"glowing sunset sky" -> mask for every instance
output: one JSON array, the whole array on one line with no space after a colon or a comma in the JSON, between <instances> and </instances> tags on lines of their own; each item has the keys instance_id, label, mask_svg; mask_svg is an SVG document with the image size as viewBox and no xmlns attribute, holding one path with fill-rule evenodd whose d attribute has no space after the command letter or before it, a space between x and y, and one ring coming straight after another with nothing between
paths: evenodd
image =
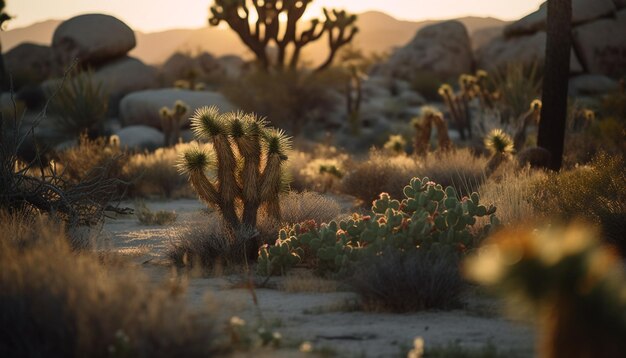
<instances>
[{"instance_id":1,"label":"glowing sunset sky","mask_svg":"<svg viewBox=\"0 0 626 358\"><path fill-rule=\"evenodd\" d=\"M17 17L7 24L7 29L25 26L48 19L64 19L78 14L95 12L108 13L121 19L135 29L145 31L155 31L173 28L195 28L207 25L208 7L213 0L7 0L6 12ZM323 6L343 8L356 13L372 10L385 12L399 19L408 20L443 19L472 15L485 17L490 16L508 20L516 19L537 9L542 0L315 0L310 7L309 16L320 14Z\"/></svg>"}]
</instances>

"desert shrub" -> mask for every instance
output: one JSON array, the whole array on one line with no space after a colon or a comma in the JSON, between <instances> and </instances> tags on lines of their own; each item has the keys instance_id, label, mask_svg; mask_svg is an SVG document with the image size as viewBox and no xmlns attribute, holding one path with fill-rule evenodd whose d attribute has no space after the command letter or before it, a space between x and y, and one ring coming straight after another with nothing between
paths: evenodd
<instances>
[{"instance_id":1,"label":"desert shrub","mask_svg":"<svg viewBox=\"0 0 626 358\"><path fill-rule=\"evenodd\" d=\"M128 195L141 197L150 196L159 196L167 198L182 197L196 197L185 176L181 176L176 166L182 153L190 149L200 147L204 150L208 150L212 147L208 144L200 144L196 142L190 143L180 143L171 148L160 148L153 152L140 153L130 156L124 168L124 179L129 182Z\"/></svg>"},{"instance_id":2,"label":"desert shrub","mask_svg":"<svg viewBox=\"0 0 626 358\"><path fill-rule=\"evenodd\" d=\"M336 292L339 284L338 281L321 278L306 270L307 271L293 272L289 274L278 284L278 288L283 291L290 292L313 292L317 293L330 292Z\"/></svg>"},{"instance_id":3,"label":"desert shrub","mask_svg":"<svg viewBox=\"0 0 626 358\"><path fill-rule=\"evenodd\" d=\"M34 215L41 213L47 213L52 214L58 219L66 221L72 227L79 225L90 225L100 223L104 217L104 209L109 202L116 199L120 182L109 175L115 164L110 162L103 166L89 171L87 175L80 181L74 180L63 172L57 171L57 166L44 167L41 154L35 144L34 148L35 160L23 163L18 156L26 138L34 138L32 125L25 133L20 129L22 125L21 117L14 113L13 118L3 118L0 122L0 187L0 209L11 212L18 211L27 212ZM45 111L36 116L35 124L45 118Z\"/></svg>"},{"instance_id":4,"label":"desert shrub","mask_svg":"<svg viewBox=\"0 0 626 358\"><path fill-rule=\"evenodd\" d=\"M94 80L92 71L71 76L65 80L60 88L52 97L50 104L50 110L53 115L54 124L63 136L67 136L76 137L86 131L92 139L103 134L103 124L108 108L108 95L102 84Z\"/></svg>"},{"instance_id":5,"label":"desert shrub","mask_svg":"<svg viewBox=\"0 0 626 358\"><path fill-rule=\"evenodd\" d=\"M371 203L381 192L387 192L393 197L403 197L402 187L415 176L427 176L443 186L452 186L465 196L478 188L484 179L484 169L487 161L483 158L474 156L468 149L460 149L455 151L430 153L424 158L420 159L408 156L391 156L379 151L371 151L367 159L353 164L344 177L341 184L342 192L357 197L365 203Z\"/></svg>"},{"instance_id":6,"label":"desert shrub","mask_svg":"<svg viewBox=\"0 0 626 358\"><path fill-rule=\"evenodd\" d=\"M177 216L175 212L171 211L153 211L148 208L145 203L141 202L137 202L135 205L135 214L138 220L141 224L148 225L168 225L172 224L176 222Z\"/></svg>"},{"instance_id":7,"label":"desert shrub","mask_svg":"<svg viewBox=\"0 0 626 358\"><path fill-rule=\"evenodd\" d=\"M622 357L626 344L623 338L626 334L626 297L623 292L626 285L623 264L612 250L601 244L595 233L581 226L572 226L565 228L555 227L537 229L526 226L502 231L487 240L478 253L467 260L465 270L468 277L499 292L510 303L512 310L524 319L534 316L538 326L539 348L538 355L544 357L568 357L579 356Z\"/></svg>"},{"instance_id":8,"label":"desert shrub","mask_svg":"<svg viewBox=\"0 0 626 358\"><path fill-rule=\"evenodd\" d=\"M419 176L426 176L445 187L450 186L454 187L462 195L468 195L475 191L484 180L485 176L484 169L487 164L487 159L473 154L469 149L458 149L454 151L430 153L423 161L422 167L418 172Z\"/></svg>"},{"instance_id":9,"label":"desert shrub","mask_svg":"<svg viewBox=\"0 0 626 358\"><path fill-rule=\"evenodd\" d=\"M210 270L215 270L225 267L233 268L247 263L248 252L256 250L255 238L259 234L251 230L243 232L234 233L229 230L218 213L211 213L191 222L186 222L175 228L173 237L167 250L167 255L173 264L180 267L195 268Z\"/></svg>"},{"instance_id":10,"label":"desert shrub","mask_svg":"<svg viewBox=\"0 0 626 358\"><path fill-rule=\"evenodd\" d=\"M404 197L402 201L392 199L387 193L380 194L380 198L374 202L370 212L363 215L355 213L349 218L320 225L311 221L286 227L280 231L278 238L273 246L264 246L259 251L258 273L264 275L283 274L297 265L303 265L315 269L319 275L342 276L349 275L353 269L353 263L360 259L370 259L380 255L390 248L405 251L432 251L441 254L462 252L473 245L477 228L473 227L478 218L488 216L491 222L482 228L483 233L489 231L492 225L497 225L499 220L493 215L496 209L492 205L488 208L479 203L479 195L475 193L460 200L456 191L451 186L445 189L426 178L421 180L414 178L404 189Z\"/></svg>"},{"instance_id":11,"label":"desert shrub","mask_svg":"<svg viewBox=\"0 0 626 358\"><path fill-rule=\"evenodd\" d=\"M0 355L16 357L108 357L114 356L153 357L168 357L178 355L201 357L219 353L220 347L213 314L205 312L201 315L186 308L179 285L156 287L147 284L148 280L128 267L107 268L94 254L88 252L76 253L69 247L63 226L40 217L34 220L28 220L19 215L0 214L0 284Z\"/></svg>"},{"instance_id":12,"label":"desert shrub","mask_svg":"<svg viewBox=\"0 0 626 358\"><path fill-rule=\"evenodd\" d=\"M348 154L340 152L334 147L327 148L326 150L318 150L317 147L311 153L307 152L295 151L291 153L288 165L293 180L290 187L295 190L311 190L320 192L337 191L339 186L348 166L350 165L350 158Z\"/></svg>"},{"instance_id":13,"label":"desert shrub","mask_svg":"<svg viewBox=\"0 0 626 358\"><path fill-rule=\"evenodd\" d=\"M55 158L55 163L59 170L63 170L63 175L68 178L71 182L77 183L88 179L101 168L107 168L107 176L114 178L123 178L123 169L129 155L119 145L112 136L112 141L103 137L99 137L95 139L91 139L84 133L79 136L78 146L74 146L56 153Z\"/></svg>"},{"instance_id":14,"label":"desert shrub","mask_svg":"<svg viewBox=\"0 0 626 358\"><path fill-rule=\"evenodd\" d=\"M534 170L527 168L517 171L511 163L503 171L503 175L499 177L492 177L480 186L478 191L485 202L493 203L498 209L498 217L504 225L530 221L535 218L537 215L533 202L537 183L544 180L547 176L546 172Z\"/></svg>"},{"instance_id":15,"label":"desert shrub","mask_svg":"<svg viewBox=\"0 0 626 358\"><path fill-rule=\"evenodd\" d=\"M460 307L464 283L458 268L458 257L454 255L443 255L439 252L386 250L381 255L357 261L354 274L347 280L348 284L361 296L364 309L374 311L382 311L403 312L433 309L451 309Z\"/></svg>"},{"instance_id":16,"label":"desert shrub","mask_svg":"<svg viewBox=\"0 0 626 358\"><path fill-rule=\"evenodd\" d=\"M176 229L168 251L168 256L172 262L179 266L196 267L214 269L216 265L223 267L242 265L247 261L244 253L252 250L256 253L257 247L245 242L250 236L254 236L256 242L265 243L274 241L282 225L289 225L308 220L318 223L329 221L340 215L341 211L339 206L334 200L313 192L307 192L299 193L291 192L281 196L281 212L282 222L278 222L264 211L259 212L258 232L249 232L241 237L229 234L219 216L214 213L190 223L182 223L180 227Z\"/></svg>"},{"instance_id":17,"label":"desert shrub","mask_svg":"<svg viewBox=\"0 0 626 358\"><path fill-rule=\"evenodd\" d=\"M556 174L547 175L544 179L535 184L534 190L537 194L533 197L532 205L539 213L566 220L577 218L581 218L601 226L603 235L609 242L619 247L623 254L626 254L626 241L623 236L626 231L626 168L623 157L611 156L600 154L587 166L582 166Z\"/></svg>"},{"instance_id":18,"label":"desert shrub","mask_svg":"<svg viewBox=\"0 0 626 358\"><path fill-rule=\"evenodd\" d=\"M322 121L327 114L331 112L336 104L336 100L333 94L332 88L342 88L341 76L333 76L332 70L317 74L294 71L282 71L269 73L261 71L250 72L231 84L226 84L223 90L226 96L239 107L245 110L254 112L271 119L273 125L282 128L290 129L296 136L307 122Z\"/></svg>"},{"instance_id":19,"label":"desert shrub","mask_svg":"<svg viewBox=\"0 0 626 358\"><path fill-rule=\"evenodd\" d=\"M402 187L413 178L419 174L420 163L416 159L406 156L393 156L391 157L380 151L372 150L366 159L354 163L352 167L346 173L341 183L341 190L342 192L356 197L366 204L371 203L380 193L384 192L388 193L393 197L402 197Z\"/></svg>"}]
</instances>

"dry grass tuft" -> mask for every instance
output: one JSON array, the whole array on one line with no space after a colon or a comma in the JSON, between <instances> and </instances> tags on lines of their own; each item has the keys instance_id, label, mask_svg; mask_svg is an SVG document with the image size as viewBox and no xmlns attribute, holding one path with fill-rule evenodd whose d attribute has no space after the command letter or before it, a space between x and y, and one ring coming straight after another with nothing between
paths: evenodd
<instances>
[{"instance_id":1,"label":"dry grass tuft","mask_svg":"<svg viewBox=\"0 0 626 358\"><path fill-rule=\"evenodd\" d=\"M184 356L203 357L218 353L220 349L216 339L215 323L212 314L199 315L187 309L180 293L185 289L176 283L154 288L147 284L148 280L128 267L107 268L94 254L73 252L68 245L63 227L41 217L30 222L20 215L0 214L0 284L0 352L2 356L39 357L109 357L113 356L158 357Z\"/></svg>"},{"instance_id":2,"label":"dry grass tuft","mask_svg":"<svg viewBox=\"0 0 626 358\"><path fill-rule=\"evenodd\" d=\"M476 190L484 179L484 170L487 160L481 157L476 157L467 148L458 150L444 153L437 152L431 153L424 159L401 155L397 156L388 156L383 152L372 150L366 160L355 163L342 182L342 191L347 194L352 195L362 200L364 204L370 204L380 193L385 192L396 198L403 198L403 187L414 177L427 177L444 186L454 186L458 192L464 195Z\"/></svg>"},{"instance_id":3,"label":"dry grass tuft","mask_svg":"<svg viewBox=\"0 0 626 358\"><path fill-rule=\"evenodd\" d=\"M128 162L124 169L124 175L131 184L129 191L129 195L134 196L163 196L167 198L184 197L192 198L196 197L196 193L191 188L186 177L180 174L176 166L179 159L180 155L190 148L199 146L197 142L179 144L170 148L161 148L152 153L144 153L136 154L129 158ZM200 146L208 146L208 144L203 144Z\"/></svg>"},{"instance_id":4,"label":"dry grass tuft","mask_svg":"<svg viewBox=\"0 0 626 358\"><path fill-rule=\"evenodd\" d=\"M492 203L497 209L496 215L503 224L512 224L532 220L536 218L537 214L532 203L533 197L536 193L535 184L545 179L547 175L545 172L528 168L517 171L508 164L501 177L497 178L492 178L483 184L478 191L483 202Z\"/></svg>"},{"instance_id":5,"label":"dry grass tuft","mask_svg":"<svg viewBox=\"0 0 626 358\"><path fill-rule=\"evenodd\" d=\"M278 287L280 290L292 293L301 292L312 292L321 293L336 292L339 284L337 281L325 279L317 276L309 271L294 271L285 277L284 280L279 283Z\"/></svg>"},{"instance_id":6,"label":"dry grass tuft","mask_svg":"<svg viewBox=\"0 0 626 358\"><path fill-rule=\"evenodd\" d=\"M433 309L453 309L461 306L461 295L464 287L464 283L459 270L457 258L434 252L427 252L417 251L410 253L389 250L372 260L364 261L357 264L355 273L348 282L361 297L364 309L368 311L379 311L406 312Z\"/></svg>"}]
</instances>

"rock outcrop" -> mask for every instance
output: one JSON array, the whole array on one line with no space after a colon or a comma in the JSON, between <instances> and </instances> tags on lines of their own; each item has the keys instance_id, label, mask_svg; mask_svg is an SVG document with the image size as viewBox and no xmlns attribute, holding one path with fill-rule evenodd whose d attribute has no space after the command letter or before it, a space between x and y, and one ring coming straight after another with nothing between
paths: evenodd
<instances>
[{"instance_id":1,"label":"rock outcrop","mask_svg":"<svg viewBox=\"0 0 626 358\"><path fill-rule=\"evenodd\" d=\"M87 14L74 17L60 24L54 32L52 43L56 63L63 68L70 64L76 59L81 66L98 66L111 60L125 56L131 50L136 46L135 34L131 28L121 21L112 16L101 14Z\"/></svg>"},{"instance_id":2,"label":"rock outcrop","mask_svg":"<svg viewBox=\"0 0 626 358\"><path fill-rule=\"evenodd\" d=\"M428 26L420 30L409 44L395 51L388 62L379 67L376 74L408 80L421 71L427 71L443 77L455 76L472 71L473 67L473 57L471 43L467 30L463 24L457 21L448 21Z\"/></svg>"},{"instance_id":3,"label":"rock outcrop","mask_svg":"<svg viewBox=\"0 0 626 358\"><path fill-rule=\"evenodd\" d=\"M573 0L572 32L573 38L573 49L570 67L572 74L586 73L606 75L616 77L624 75L626 71L626 0ZM477 51L477 61L479 67L487 69L500 68L506 64L511 63L529 64L533 61L543 61L544 57L546 38L545 29L546 25L547 7L545 2L537 11L515 22L504 29L503 34Z\"/></svg>"},{"instance_id":4,"label":"rock outcrop","mask_svg":"<svg viewBox=\"0 0 626 358\"><path fill-rule=\"evenodd\" d=\"M52 49L46 46L29 43L22 43L4 54L5 65L8 73L12 76L14 84L14 88L18 89L23 86L28 85L36 85L49 78L52 74Z\"/></svg>"},{"instance_id":5,"label":"rock outcrop","mask_svg":"<svg viewBox=\"0 0 626 358\"><path fill-rule=\"evenodd\" d=\"M231 111L236 109L224 96L216 92L204 91L193 91L177 89L158 89L135 92L128 95L123 98L120 103L119 110L120 119L125 126L140 124L156 128L161 128L161 119L159 111L164 106L170 107L174 105L175 101L180 100L186 103L190 109L189 114L193 113L198 107L216 105L222 112Z\"/></svg>"}]
</instances>

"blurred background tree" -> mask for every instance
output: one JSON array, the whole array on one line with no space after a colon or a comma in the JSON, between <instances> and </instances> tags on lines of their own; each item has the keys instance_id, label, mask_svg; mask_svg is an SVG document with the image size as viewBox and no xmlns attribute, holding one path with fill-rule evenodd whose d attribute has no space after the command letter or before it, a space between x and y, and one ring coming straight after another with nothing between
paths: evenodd
<instances>
[{"instance_id":1,"label":"blurred background tree","mask_svg":"<svg viewBox=\"0 0 626 358\"><path fill-rule=\"evenodd\" d=\"M4 58L2 54L2 45L0 41L0 89L4 90L5 89L9 88L8 77L7 72L4 61ZM2 30L5 22L11 19L11 16L4 12L6 4L5 0L0 0L0 30Z\"/></svg>"},{"instance_id":2,"label":"blurred background tree","mask_svg":"<svg viewBox=\"0 0 626 358\"><path fill-rule=\"evenodd\" d=\"M272 67L281 69L287 66L291 69L296 69L298 64L302 48L308 44L321 38L325 33L328 37L329 53L325 61L318 66L317 70L327 69L332 63L339 49L352 41L358 30L355 24L357 17L344 11L324 9L324 20L316 19L311 20L309 26L302 25L302 18L308 6L314 0L215 0L210 9L211 15L209 19L210 26L218 26L223 20L235 31L243 42L254 54L261 68L266 70ZM276 47L276 60L270 55L268 49L271 45ZM306 30L297 32L299 25Z\"/></svg>"},{"instance_id":3,"label":"blurred background tree","mask_svg":"<svg viewBox=\"0 0 626 358\"><path fill-rule=\"evenodd\" d=\"M548 0L547 9L547 37L544 78L543 83L541 119L538 130L537 145L548 150L551 155L549 169L558 171L562 167L567 113L568 88L570 67L570 58L572 43L571 27L572 11L572 0Z\"/></svg>"}]
</instances>

